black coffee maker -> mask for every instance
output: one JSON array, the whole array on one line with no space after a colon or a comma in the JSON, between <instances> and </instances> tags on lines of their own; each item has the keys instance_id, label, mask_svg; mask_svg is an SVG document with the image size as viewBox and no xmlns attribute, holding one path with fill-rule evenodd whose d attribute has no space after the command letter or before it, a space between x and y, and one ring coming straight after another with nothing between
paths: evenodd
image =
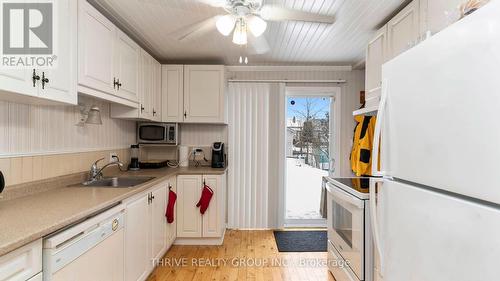
<instances>
[{"instance_id":1,"label":"black coffee maker","mask_svg":"<svg viewBox=\"0 0 500 281\"><path fill-rule=\"evenodd\" d=\"M220 142L214 142L212 146L212 168L225 168L226 162L226 157L224 147L224 143Z\"/></svg>"}]
</instances>

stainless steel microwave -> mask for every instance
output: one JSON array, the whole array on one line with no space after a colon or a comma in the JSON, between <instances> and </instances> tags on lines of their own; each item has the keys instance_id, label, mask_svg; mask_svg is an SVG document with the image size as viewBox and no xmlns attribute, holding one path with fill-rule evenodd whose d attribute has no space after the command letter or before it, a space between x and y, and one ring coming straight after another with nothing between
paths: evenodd
<instances>
[{"instance_id":1,"label":"stainless steel microwave","mask_svg":"<svg viewBox=\"0 0 500 281\"><path fill-rule=\"evenodd\" d=\"M137 134L138 143L145 144L161 144L178 145L178 124L172 123L138 123Z\"/></svg>"}]
</instances>

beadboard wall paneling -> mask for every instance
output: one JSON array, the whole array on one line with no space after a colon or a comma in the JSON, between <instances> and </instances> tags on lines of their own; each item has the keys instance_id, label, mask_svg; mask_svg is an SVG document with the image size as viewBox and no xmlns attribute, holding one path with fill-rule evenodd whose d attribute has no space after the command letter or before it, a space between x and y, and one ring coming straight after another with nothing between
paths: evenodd
<instances>
[{"instance_id":1,"label":"beadboard wall paneling","mask_svg":"<svg viewBox=\"0 0 500 281\"><path fill-rule=\"evenodd\" d=\"M364 90L365 86L364 78L365 74L363 70L341 71L323 71L319 70L317 71L234 71L227 74L228 79L261 80L283 79L294 80L346 80L346 83L335 84L320 83L315 86L337 86L341 88L342 93L341 118L341 154L339 158L341 162L340 167L340 176L352 176L349 159L352 144L352 140L355 123L352 112L360 107L359 98L359 92ZM312 83L293 83L292 86L314 86L316 85Z\"/></svg>"},{"instance_id":2,"label":"beadboard wall paneling","mask_svg":"<svg viewBox=\"0 0 500 281\"><path fill-rule=\"evenodd\" d=\"M122 162L127 165L130 158L130 149L115 149L109 150L82 152L58 154L42 155L15 157L0 158L0 169L5 177L7 190L10 186L37 181L77 173L89 171L93 162L101 158L106 158L101 164L107 162L111 152L116 153Z\"/></svg>"},{"instance_id":3,"label":"beadboard wall paneling","mask_svg":"<svg viewBox=\"0 0 500 281\"><path fill-rule=\"evenodd\" d=\"M83 127L75 126L80 116L78 106L52 106L30 105L0 101L0 154L0 158L27 155L53 154L69 152L94 151L129 147L135 140L135 122L126 120L110 119L109 114L109 104L95 99L83 98L81 102L90 105L94 104L100 107L103 125L87 125Z\"/></svg>"},{"instance_id":4,"label":"beadboard wall paneling","mask_svg":"<svg viewBox=\"0 0 500 281\"><path fill-rule=\"evenodd\" d=\"M180 141L181 145L194 146L211 146L215 142L222 142L227 143L227 125L201 124L180 124Z\"/></svg>"}]
</instances>

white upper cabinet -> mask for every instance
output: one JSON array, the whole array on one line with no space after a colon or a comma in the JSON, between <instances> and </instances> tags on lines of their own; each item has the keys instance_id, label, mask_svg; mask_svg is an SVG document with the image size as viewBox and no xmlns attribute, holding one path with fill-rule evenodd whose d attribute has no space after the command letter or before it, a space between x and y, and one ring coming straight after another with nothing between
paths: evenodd
<instances>
[{"instance_id":1,"label":"white upper cabinet","mask_svg":"<svg viewBox=\"0 0 500 281\"><path fill-rule=\"evenodd\" d=\"M162 122L183 122L183 98L184 86L183 82L184 80L183 75L184 65L162 65L162 78L161 85L162 89L161 93L162 97Z\"/></svg>"},{"instance_id":2,"label":"white upper cabinet","mask_svg":"<svg viewBox=\"0 0 500 281\"><path fill-rule=\"evenodd\" d=\"M161 66L152 56L142 49L139 48L137 73L138 77L138 92L137 96L138 102L133 106L128 106L117 104L111 104L111 117L114 118L155 121L161 121L161 112L162 108L161 103ZM124 86L125 81L120 80L120 84ZM122 88L117 93L122 94ZM132 96L131 92L128 93Z\"/></svg>"},{"instance_id":3,"label":"white upper cabinet","mask_svg":"<svg viewBox=\"0 0 500 281\"><path fill-rule=\"evenodd\" d=\"M373 39L368 43L366 54L366 91L369 92L381 87L381 69L382 65L385 61L386 54L387 34L387 25L378 30Z\"/></svg>"},{"instance_id":4,"label":"white upper cabinet","mask_svg":"<svg viewBox=\"0 0 500 281\"><path fill-rule=\"evenodd\" d=\"M161 83L162 85L161 65L160 63L153 59L152 67L153 67L153 80L152 103L152 120L154 121L161 122L162 118L162 94Z\"/></svg>"},{"instance_id":5,"label":"white upper cabinet","mask_svg":"<svg viewBox=\"0 0 500 281\"><path fill-rule=\"evenodd\" d=\"M75 17L77 14L77 5L76 1L68 0L58 1L57 10L57 17L59 21L57 25L58 30L57 43L58 47L57 52L57 67L53 69L41 70L40 84L41 86L40 93L40 97L71 104L77 104L77 48L77 20Z\"/></svg>"},{"instance_id":6,"label":"white upper cabinet","mask_svg":"<svg viewBox=\"0 0 500 281\"><path fill-rule=\"evenodd\" d=\"M210 65L184 65L184 122L203 123L225 123L225 87L224 66Z\"/></svg>"},{"instance_id":7,"label":"white upper cabinet","mask_svg":"<svg viewBox=\"0 0 500 281\"><path fill-rule=\"evenodd\" d=\"M433 34L437 33L446 27L451 23L447 15L451 14L456 12L459 6L465 2L464 0L420 0L420 6L421 28L423 35L426 31L430 31L432 35Z\"/></svg>"},{"instance_id":8,"label":"white upper cabinet","mask_svg":"<svg viewBox=\"0 0 500 281\"><path fill-rule=\"evenodd\" d=\"M78 17L79 21L78 28L78 52L79 64L78 81L80 85L105 93L114 94L114 70L114 56L116 33L116 29L112 22L107 19L86 1L79 0L79 12Z\"/></svg>"},{"instance_id":9,"label":"white upper cabinet","mask_svg":"<svg viewBox=\"0 0 500 281\"><path fill-rule=\"evenodd\" d=\"M139 97L139 105L140 109L139 116L146 119L152 119L152 99L153 77L153 73L152 64L153 58L145 51L141 49L141 69L140 73L141 81L141 85Z\"/></svg>"},{"instance_id":10,"label":"white upper cabinet","mask_svg":"<svg viewBox=\"0 0 500 281\"><path fill-rule=\"evenodd\" d=\"M414 0L409 4L392 19L388 22L387 27L388 38L387 45L388 58L389 60L397 56L417 44L419 40L420 34L419 2L419 0Z\"/></svg>"},{"instance_id":11,"label":"white upper cabinet","mask_svg":"<svg viewBox=\"0 0 500 281\"><path fill-rule=\"evenodd\" d=\"M123 32L117 29L116 36L116 42L115 40L116 47L114 67L115 67L115 77L117 84L115 88L117 88L117 95L132 100L138 100L139 84L139 76L140 54L141 48Z\"/></svg>"},{"instance_id":12,"label":"white upper cabinet","mask_svg":"<svg viewBox=\"0 0 500 281\"><path fill-rule=\"evenodd\" d=\"M78 7L76 1L68 0L59 0L57 7L55 17L57 35L53 38L58 40L53 42L56 56L56 65L50 68L18 69L4 69L0 70L0 99L23 103L50 104L62 103L67 104L77 104L77 17Z\"/></svg>"}]
</instances>

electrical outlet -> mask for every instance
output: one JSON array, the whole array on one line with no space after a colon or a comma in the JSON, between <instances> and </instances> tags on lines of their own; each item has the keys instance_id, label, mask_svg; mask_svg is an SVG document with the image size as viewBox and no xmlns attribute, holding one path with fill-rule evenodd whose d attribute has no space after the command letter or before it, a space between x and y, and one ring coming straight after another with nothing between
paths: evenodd
<instances>
[{"instance_id":1,"label":"electrical outlet","mask_svg":"<svg viewBox=\"0 0 500 281\"><path fill-rule=\"evenodd\" d=\"M200 148L193 148L193 151L192 152L194 156L197 156L202 154L203 150Z\"/></svg>"},{"instance_id":2,"label":"electrical outlet","mask_svg":"<svg viewBox=\"0 0 500 281\"><path fill-rule=\"evenodd\" d=\"M110 153L109 162L111 163L118 162L118 156L116 152L112 152Z\"/></svg>"}]
</instances>

